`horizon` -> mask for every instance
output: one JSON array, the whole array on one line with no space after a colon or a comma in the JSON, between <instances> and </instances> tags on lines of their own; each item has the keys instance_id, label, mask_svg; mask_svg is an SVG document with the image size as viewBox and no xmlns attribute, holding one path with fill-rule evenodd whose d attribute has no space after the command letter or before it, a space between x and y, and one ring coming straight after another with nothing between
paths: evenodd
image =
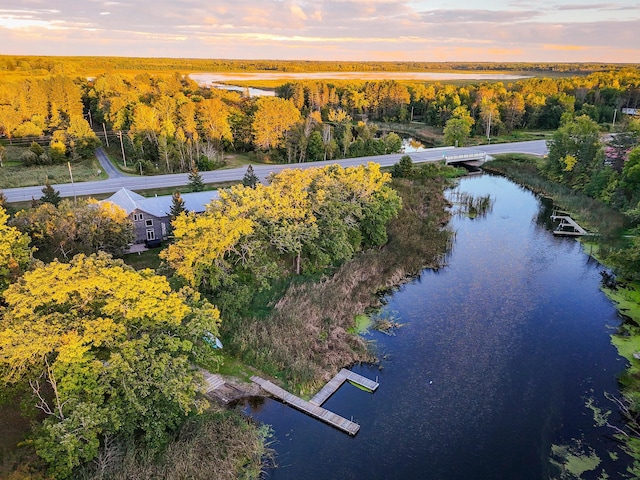
<instances>
[{"instance_id":1,"label":"horizon","mask_svg":"<svg viewBox=\"0 0 640 480\"><path fill-rule=\"evenodd\" d=\"M636 0L620 0L609 3L564 1L488 0L480 10L472 0L458 0L454 6L425 0L292 0L266 2L253 0L224 1L211 5L204 0L156 1L151 11L145 2L59 0L49 9L39 0L24 0L19 7L0 7L0 36L6 55L20 56L105 57L356 62L539 63L640 63L640 6Z\"/></svg>"}]
</instances>

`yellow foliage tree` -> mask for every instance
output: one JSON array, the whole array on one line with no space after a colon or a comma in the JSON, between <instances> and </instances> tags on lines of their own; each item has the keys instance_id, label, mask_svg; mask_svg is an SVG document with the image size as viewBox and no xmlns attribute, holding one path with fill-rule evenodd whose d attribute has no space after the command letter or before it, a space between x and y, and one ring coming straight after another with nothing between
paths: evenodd
<instances>
[{"instance_id":1,"label":"yellow foliage tree","mask_svg":"<svg viewBox=\"0 0 640 480\"><path fill-rule=\"evenodd\" d=\"M255 104L257 108L253 118L252 129L255 144L262 149L276 148L282 145L285 133L300 120L301 116L300 112L291 101L282 99L277 97L260 97Z\"/></svg>"},{"instance_id":2,"label":"yellow foliage tree","mask_svg":"<svg viewBox=\"0 0 640 480\"><path fill-rule=\"evenodd\" d=\"M142 439L152 447L158 447L189 413L200 408L195 396L203 380L191 363L209 347L201 341L206 332L217 335L220 319L218 310L191 290L172 292L166 278L155 274L150 270L136 271L104 253L88 257L80 254L67 264L56 262L32 270L7 289L4 296L7 305L0 331L0 375L6 384L26 383L31 387L37 407L48 415L36 443L37 452L51 465L53 476L65 477L76 466L96 456L101 436L123 435Z\"/></svg>"},{"instance_id":3,"label":"yellow foliage tree","mask_svg":"<svg viewBox=\"0 0 640 480\"><path fill-rule=\"evenodd\" d=\"M9 217L3 207L0 206L0 292L6 289L8 285L18 277L28 264L31 258L31 250L29 246L30 240L29 236L21 233L18 229L7 225Z\"/></svg>"}]
</instances>

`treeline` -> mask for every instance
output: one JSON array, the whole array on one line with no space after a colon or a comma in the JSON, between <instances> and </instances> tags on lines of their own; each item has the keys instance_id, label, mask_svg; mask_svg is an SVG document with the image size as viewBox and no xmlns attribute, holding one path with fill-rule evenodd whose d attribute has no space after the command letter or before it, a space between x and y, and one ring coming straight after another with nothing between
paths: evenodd
<instances>
[{"instance_id":1,"label":"treeline","mask_svg":"<svg viewBox=\"0 0 640 480\"><path fill-rule=\"evenodd\" d=\"M401 140L395 133L379 136L374 122L419 122L444 131L445 144L462 145L472 136L492 137L521 130L547 130L559 128L563 115L585 115L602 125L623 121L622 107L637 108L640 103L640 69L621 69L565 78L532 78L508 83L488 82L460 85L436 83L387 81L305 81L284 83L276 89L277 97L252 97L238 92L202 87L179 73L156 75L145 73L130 75L107 73L91 79L56 76L49 78L5 82L0 88L0 132L10 138L34 138L49 145L43 153L35 147L25 154L24 163L58 162L88 156L98 143L96 133L109 136L116 146L112 153L123 156L124 167L150 174L208 170L224 165L226 152L249 153L259 160L273 162L300 162L400 152Z\"/></svg>"},{"instance_id":2,"label":"treeline","mask_svg":"<svg viewBox=\"0 0 640 480\"><path fill-rule=\"evenodd\" d=\"M109 71L147 71L151 72L176 70L185 72L206 71L226 71L327 72L412 71L501 71L584 73L612 70L635 66L635 64L579 63L513 62L412 62L408 61L392 62L372 61L368 62L287 60L198 59L185 58L110 57L24 56L2 55L0 59L0 71L13 72L26 72L40 74L92 74Z\"/></svg>"},{"instance_id":3,"label":"treeline","mask_svg":"<svg viewBox=\"0 0 640 480\"><path fill-rule=\"evenodd\" d=\"M132 77L105 75L97 77L88 87L88 103L95 121L104 121L109 129L126 132L125 153L147 171L175 172L193 169L208 170L224 163L225 151L252 152L261 160L276 162L311 161L399 152L402 142L395 133L380 137L371 121L421 121L429 126L444 128L447 143L462 145L468 136L498 135L524 129L557 129L564 113L587 115L598 123L612 122L615 116L622 120L621 107L636 107L640 102L640 70L622 70L617 72L595 73L589 76L554 79L532 78L507 84L486 82L461 86L450 84L386 81L364 82L333 82L315 81L287 82L276 89L277 97L251 98L240 93L200 87L178 73L162 77L143 74Z\"/></svg>"},{"instance_id":4,"label":"treeline","mask_svg":"<svg viewBox=\"0 0 640 480\"><path fill-rule=\"evenodd\" d=\"M365 117L371 120L388 121L420 120L431 126L444 127L448 120L466 114L474 121L476 134L496 134L522 128L535 129L554 129L558 127L562 113L580 111L588 115L597 122L612 122L615 109L626 107L636 108L640 103L640 69L630 69L620 71L595 73L585 77L549 78L530 78L509 83L497 82L485 82L460 86L438 83L382 81L358 82L331 82L317 81L289 82L276 89L277 94L283 98L291 99L299 109L316 110L342 109L353 118Z\"/></svg>"}]
</instances>

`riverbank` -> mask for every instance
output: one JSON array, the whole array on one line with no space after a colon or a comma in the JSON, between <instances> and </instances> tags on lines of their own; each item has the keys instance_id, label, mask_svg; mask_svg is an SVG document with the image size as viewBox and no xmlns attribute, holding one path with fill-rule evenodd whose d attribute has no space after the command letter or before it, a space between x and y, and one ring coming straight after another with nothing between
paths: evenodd
<instances>
[{"instance_id":1,"label":"riverbank","mask_svg":"<svg viewBox=\"0 0 640 480\"><path fill-rule=\"evenodd\" d=\"M396 179L391 186L401 195L403 206L397 218L388 225L388 243L383 247L362 252L357 257L341 266L332 274L316 281L290 285L282 297L264 302L270 313L231 319L222 325L222 333L231 352L243 361L259 369L291 391L308 396L336 374L341 368L355 363L375 361L375 354L363 338L353 333L356 315L380 306L380 293L396 286L426 267L438 268L448 247L451 234L443 228L449 218L444 191L447 181L440 174L423 180Z\"/></svg>"}]
</instances>

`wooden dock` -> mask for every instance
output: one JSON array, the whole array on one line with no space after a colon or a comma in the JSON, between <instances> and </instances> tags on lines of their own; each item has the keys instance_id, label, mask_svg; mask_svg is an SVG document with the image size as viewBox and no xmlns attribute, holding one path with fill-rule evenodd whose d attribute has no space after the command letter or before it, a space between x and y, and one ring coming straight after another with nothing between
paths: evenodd
<instances>
[{"instance_id":1,"label":"wooden dock","mask_svg":"<svg viewBox=\"0 0 640 480\"><path fill-rule=\"evenodd\" d=\"M554 235L575 236L591 235L568 215L559 215L553 214L550 219L555 222L559 222L558 226L553 232Z\"/></svg>"},{"instance_id":2,"label":"wooden dock","mask_svg":"<svg viewBox=\"0 0 640 480\"><path fill-rule=\"evenodd\" d=\"M359 431L360 425L336 414L317 405L312 404L290 393L269 381L257 376L254 376L250 379L272 395L295 408L311 416L337 428L353 436Z\"/></svg>"},{"instance_id":3,"label":"wooden dock","mask_svg":"<svg viewBox=\"0 0 640 480\"><path fill-rule=\"evenodd\" d=\"M353 372L347 369L341 369L341 371L332 378L309 402L309 403L320 406L339 389L342 384L347 380L357 384L373 392L378 388L379 384L367 378Z\"/></svg>"},{"instance_id":4,"label":"wooden dock","mask_svg":"<svg viewBox=\"0 0 640 480\"><path fill-rule=\"evenodd\" d=\"M360 426L356 423L340 416L320 406L336 392L345 381L350 381L367 389L373 392L379 387L378 383L351 371L347 369L341 369L341 371L330 381L308 402L298 397L267 380L257 376L251 377L251 380L273 396L301 411L311 416L337 428L353 436L359 431Z\"/></svg>"}]
</instances>

